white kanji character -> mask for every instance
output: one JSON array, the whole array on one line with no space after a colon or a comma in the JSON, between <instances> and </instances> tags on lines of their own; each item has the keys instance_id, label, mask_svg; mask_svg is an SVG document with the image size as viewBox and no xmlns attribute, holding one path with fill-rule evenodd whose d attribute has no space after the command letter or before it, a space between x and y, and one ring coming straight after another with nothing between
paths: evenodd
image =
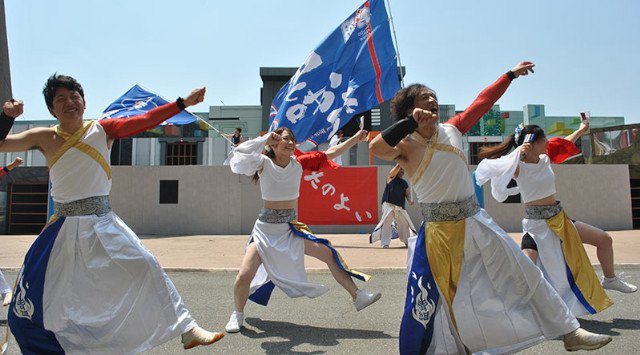
<instances>
[{"instance_id":1,"label":"white kanji character","mask_svg":"<svg viewBox=\"0 0 640 355\"><path fill-rule=\"evenodd\" d=\"M306 181L310 181L311 184L314 189L318 189L318 185L320 182L319 178L323 176L325 174L321 172L313 172L309 175L304 176L304 180Z\"/></svg>"},{"instance_id":2,"label":"white kanji character","mask_svg":"<svg viewBox=\"0 0 640 355\"><path fill-rule=\"evenodd\" d=\"M340 200L341 200L340 204L336 204L332 207L336 210L340 210L344 209L348 211L350 211L350 208L345 205L345 202L349 201L349 198L342 193L340 195Z\"/></svg>"},{"instance_id":3,"label":"white kanji character","mask_svg":"<svg viewBox=\"0 0 640 355\"><path fill-rule=\"evenodd\" d=\"M362 222L362 219L359 213L356 211L355 214L356 218L358 222Z\"/></svg>"},{"instance_id":4,"label":"white kanji character","mask_svg":"<svg viewBox=\"0 0 640 355\"><path fill-rule=\"evenodd\" d=\"M287 109L286 116L288 120L295 124L298 120L304 117L307 107L306 105L302 104L297 104L292 106Z\"/></svg>"},{"instance_id":5,"label":"white kanji character","mask_svg":"<svg viewBox=\"0 0 640 355\"><path fill-rule=\"evenodd\" d=\"M323 196L327 196L325 195L329 194L332 196L335 194L336 190L334 186L330 184L326 184L322 186L322 192Z\"/></svg>"},{"instance_id":6,"label":"white kanji character","mask_svg":"<svg viewBox=\"0 0 640 355\"><path fill-rule=\"evenodd\" d=\"M368 219L371 219L372 218L372 214L368 211L365 212Z\"/></svg>"}]
</instances>

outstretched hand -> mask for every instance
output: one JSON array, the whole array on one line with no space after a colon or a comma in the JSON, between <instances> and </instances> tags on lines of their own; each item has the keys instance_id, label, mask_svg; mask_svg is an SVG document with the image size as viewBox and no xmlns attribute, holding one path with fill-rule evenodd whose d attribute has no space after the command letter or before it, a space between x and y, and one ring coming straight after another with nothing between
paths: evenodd
<instances>
[{"instance_id":1,"label":"outstretched hand","mask_svg":"<svg viewBox=\"0 0 640 355\"><path fill-rule=\"evenodd\" d=\"M535 64L529 61L523 61L519 63L510 71L514 73L516 78L520 76L525 76L529 74L530 71L530 73L534 73L533 66L534 68Z\"/></svg>"},{"instance_id":2,"label":"outstretched hand","mask_svg":"<svg viewBox=\"0 0 640 355\"><path fill-rule=\"evenodd\" d=\"M6 115L10 117L15 118L19 116L23 113L24 107L24 105L23 101L19 100L9 99L11 100L6 101L3 106L3 111Z\"/></svg>"},{"instance_id":3,"label":"outstretched hand","mask_svg":"<svg viewBox=\"0 0 640 355\"><path fill-rule=\"evenodd\" d=\"M197 88L192 91L188 96L183 99L183 101L186 107L192 106L197 104L203 102L205 96L206 88L207 87L203 87L201 88Z\"/></svg>"}]
</instances>

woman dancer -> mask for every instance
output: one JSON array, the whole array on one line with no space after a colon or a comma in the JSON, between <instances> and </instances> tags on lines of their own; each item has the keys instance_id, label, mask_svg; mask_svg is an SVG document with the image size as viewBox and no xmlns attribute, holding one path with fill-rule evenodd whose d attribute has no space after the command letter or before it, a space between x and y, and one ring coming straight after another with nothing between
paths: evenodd
<instances>
[{"instance_id":1,"label":"woman dancer","mask_svg":"<svg viewBox=\"0 0 640 355\"><path fill-rule=\"evenodd\" d=\"M349 269L340 256L328 240L315 237L305 224L296 221L296 211L300 182L303 170L317 171L323 168L333 168L338 167L329 160L338 156L355 144L366 139L367 132L362 130L345 142L330 148L325 152L302 153L296 150L294 154L296 140L292 132L287 128L280 128L274 132L243 143L234 150L230 162L231 169L234 173L252 176L259 181L264 205L254 226L234 287L234 298L235 308L226 327L226 331L230 333L239 332L243 323L245 305L248 299L263 305L267 304L274 286L277 286L290 297L306 296L312 298L318 297L328 291L327 286L308 282L304 266L304 254L312 256L326 263L335 279L351 295L355 307L358 312L381 298L381 293L370 293L357 287L351 277L366 281L370 279L368 275Z\"/></svg>"},{"instance_id":2,"label":"woman dancer","mask_svg":"<svg viewBox=\"0 0 640 355\"><path fill-rule=\"evenodd\" d=\"M610 343L611 337L590 333L580 328L578 322L552 287L545 281L541 272L518 248L512 240L475 201L473 184L462 145L462 135L472 128L503 94L515 78L531 73L534 65L530 62L520 62L479 94L478 98L464 111L442 124L438 123L438 103L435 93L425 85L415 84L400 90L391 101L392 113L398 121L372 140L370 148L374 155L386 160L394 160L407 171L422 211L424 222L417 238L408 279L405 308L400 331L400 354L445 353L449 354L488 351L494 353L512 353L541 341L563 335L566 350L592 350Z\"/></svg>"},{"instance_id":3,"label":"woman dancer","mask_svg":"<svg viewBox=\"0 0 640 355\"><path fill-rule=\"evenodd\" d=\"M382 199L382 208L383 212L379 223L369 237L370 244L380 240L383 248L388 248L392 239L399 238L407 247L409 238L413 238L417 236L415 228L408 214L405 209L405 199L412 205L413 205L408 184L403 178L404 172L400 165L396 165L389 173Z\"/></svg>"},{"instance_id":4,"label":"woman dancer","mask_svg":"<svg viewBox=\"0 0 640 355\"><path fill-rule=\"evenodd\" d=\"M499 201L503 201L508 195L520 193L525 204L525 217L523 221L523 237L521 248L542 270L546 278L554 287L575 315L593 314L603 310L612 304L602 287L623 292L634 292L638 289L633 285L625 282L615 274L612 239L606 232L585 223L570 220L556 198L555 176L551 166L552 161L559 161L579 152L574 142L588 130L588 124L582 123L579 129L566 138L555 138L547 139L542 128L533 124L517 128L515 133L499 146L481 148L480 157L485 159L481 161L476 171L476 176L480 185L491 179L492 195ZM583 242L597 247L597 255L603 269L604 277L602 281L598 280L584 249ZM506 188L507 184L511 179L515 179L518 187Z\"/></svg>"},{"instance_id":5,"label":"woman dancer","mask_svg":"<svg viewBox=\"0 0 640 355\"><path fill-rule=\"evenodd\" d=\"M106 119L98 121L84 121L85 101L82 86L72 77L54 74L48 80L43 91L48 110L60 123L54 127L40 127L7 136L15 118L23 110L12 110L10 101L5 106L6 117L0 119L0 152L15 152L38 148L48 161L55 214L27 252L9 310L8 325L24 354L105 353L135 353L147 350L180 335L185 349L214 343L223 337L224 333L211 333L199 327L189 313L178 292L155 258L141 243L137 236L110 208L109 197L111 186L110 150L113 140L134 135L154 127L188 107L203 101L205 88L196 89L184 99L158 107L143 115L124 119Z\"/></svg>"}]
</instances>

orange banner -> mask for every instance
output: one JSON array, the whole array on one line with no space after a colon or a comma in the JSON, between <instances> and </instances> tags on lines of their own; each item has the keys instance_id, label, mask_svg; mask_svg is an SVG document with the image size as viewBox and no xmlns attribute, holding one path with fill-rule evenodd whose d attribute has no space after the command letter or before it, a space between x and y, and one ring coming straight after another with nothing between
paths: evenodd
<instances>
[{"instance_id":1,"label":"orange banner","mask_svg":"<svg viewBox=\"0 0 640 355\"><path fill-rule=\"evenodd\" d=\"M326 169L316 172L304 172L302 177L298 210L299 220L309 225L343 225L378 224L378 208L377 167L341 167L337 169Z\"/></svg>"}]
</instances>

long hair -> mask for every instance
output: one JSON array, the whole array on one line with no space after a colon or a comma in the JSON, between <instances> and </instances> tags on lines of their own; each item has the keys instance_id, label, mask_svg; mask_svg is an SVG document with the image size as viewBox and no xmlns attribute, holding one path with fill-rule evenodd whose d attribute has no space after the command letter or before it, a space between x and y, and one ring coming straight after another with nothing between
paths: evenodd
<instances>
[{"instance_id":1,"label":"long hair","mask_svg":"<svg viewBox=\"0 0 640 355\"><path fill-rule=\"evenodd\" d=\"M423 84L412 84L398 91L390 103L391 113L394 120L397 121L407 117L407 110L414 109L414 103L416 98L425 90L432 94L437 99L435 91Z\"/></svg>"},{"instance_id":2,"label":"long hair","mask_svg":"<svg viewBox=\"0 0 640 355\"><path fill-rule=\"evenodd\" d=\"M293 139L295 145L296 142L295 136L293 133L288 127L281 127L272 132L274 133L281 134L286 131ZM267 146L263 152L262 154L266 155L266 156L272 160L275 158L275 153L272 148ZM257 171L253 176L252 179L253 182L256 183L259 181L259 175ZM271 132L270 132L266 134L271 134Z\"/></svg>"},{"instance_id":3,"label":"long hair","mask_svg":"<svg viewBox=\"0 0 640 355\"><path fill-rule=\"evenodd\" d=\"M479 150L479 158L482 159L489 158L491 159L500 157L506 155L511 152L512 148L518 147L523 144L525 136L528 134L533 134L533 143L545 138L545 134L543 129L536 125L528 125L523 127L519 133L516 140L516 134L510 134L504 142L494 146L482 147Z\"/></svg>"}]
</instances>

